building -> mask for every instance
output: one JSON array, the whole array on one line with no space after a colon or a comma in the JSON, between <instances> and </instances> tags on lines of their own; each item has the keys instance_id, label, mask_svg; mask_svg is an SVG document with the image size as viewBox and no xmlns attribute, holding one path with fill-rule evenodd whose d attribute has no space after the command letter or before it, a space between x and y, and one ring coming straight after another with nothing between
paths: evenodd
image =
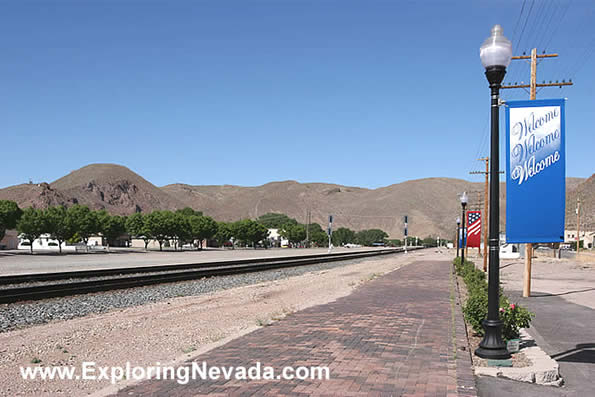
<instances>
[{"instance_id":1,"label":"building","mask_svg":"<svg viewBox=\"0 0 595 397\"><path fill-rule=\"evenodd\" d=\"M595 231L590 231L580 230L580 239L583 243L583 248L588 249L593 249L594 245L595 235ZM575 229L573 230L565 230L564 235L564 242L567 243L577 242L577 230Z\"/></svg>"},{"instance_id":2,"label":"building","mask_svg":"<svg viewBox=\"0 0 595 397\"><path fill-rule=\"evenodd\" d=\"M87 250L91 249L106 250L106 239L100 235L89 237L86 248L83 242L72 244L65 242L62 243L62 251L76 251L79 249ZM59 251L59 244L57 240L51 238L51 234L44 234L33 241L33 250L52 250ZM125 247L129 246L129 239L128 235L123 235L111 242L110 247ZM31 246L29 240L17 237L18 243L16 248L22 250L30 250Z\"/></svg>"},{"instance_id":3,"label":"building","mask_svg":"<svg viewBox=\"0 0 595 397\"><path fill-rule=\"evenodd\" d=\"M38 238L33 241L33 250L59 250L59 244L57 240L51 238L50 234L43 234ZM31 245L28 239L18 238L18 250L31 250ZM66 247L66 242L62 242L62 247L63 251Z\"/></svg>"},{"instance_id":4,"label":"building","mask_svg":"<svg viewBox=\"0 0 595 397\"><path fill-rule=\"evenodd\" d=\"M281 236L279 233L279 229L271 228L272 229L268 229L269 233L268 238L271 247L288 247L289 245L289 241Z\"/></svg>"},{"instance_id":5,"label":"building","mask_svg":"<svg viewBox=\"0 0 595 397\"><path fill-rule=\"evenodd\" d=\"M516 259L520 258L524 247L524 245L513 243L507 243L506 239L506 235L504 233L500 233L499 238L500 249L499 254L500 259Z\"/></svg>"},{"instance_id":6,"label":"building","mask_svg":"<svg viewBox=\"0 0 595 397\"><path fill-rule=\"evenodd\" d=\"M0 250L4 250L4 249L8 250L17 249L19 243L18 234L16 230L14 229L9 229L11 230L6 230L5 235L0 241Z\"/></svg>"}]
</instances>

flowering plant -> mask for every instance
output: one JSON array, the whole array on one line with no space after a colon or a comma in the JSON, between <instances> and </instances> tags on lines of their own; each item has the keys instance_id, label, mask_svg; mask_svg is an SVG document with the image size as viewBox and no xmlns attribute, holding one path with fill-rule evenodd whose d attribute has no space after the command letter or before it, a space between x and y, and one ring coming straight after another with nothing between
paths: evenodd
<instances>
[{"instance_id":1,"label":"flowering plant","mask_svg":"<svg viewBox=\"0 0 595 397\"><path fill-rule=\"evenodd\" d=\"M505 340L515 339L519 337L519 329L529 327L531 320L534 316L534 314L525 308L513 303L500 307L500 318L503 323L502 333Z\"/></svg>"}]
</instances>

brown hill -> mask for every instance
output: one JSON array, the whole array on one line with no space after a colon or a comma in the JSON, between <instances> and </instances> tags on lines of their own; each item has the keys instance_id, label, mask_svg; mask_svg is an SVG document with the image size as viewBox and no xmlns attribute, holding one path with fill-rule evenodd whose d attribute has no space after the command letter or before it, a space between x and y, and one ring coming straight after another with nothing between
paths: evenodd
<instances>
[{"instance_id":1,"label":"brown hill","mask_svg":"<svg viewBox=\"0 0 595 397\"><path fill-rule=\"evenodd\" d=\"M0 199L5 200L16 201L21 208L29 207L38 208L47 208L48 206L67 205L71 205L77 203L77 199L65 196L62 192L55 189L46 183L42 183L38 184L22 184L0 189Z\"/></svg>"},{"instance_id":2,"label":"brown hill","mask_svg":"<svg viewBox=\"0 0 595 397\"><path fill-rule=\"evenodd\" d=\"M173 184L158 188L126 167L112 164L92 164L75 171L51 183L17 185L0 190L0 199L14 200L22 207L32 206L42 208L53 205L85 204L95 209L104 209L117 214L128 214L138 211L147 212L156 209L175 209L187 206L200 210L218 220L230 221L245 218L254 218L269 212L284 213L305 223L307 210L312 213L312 221L326 227L329 214L334 214L334 228L344 226L356 230L368 228L381 228L395 238L401 237L403 233L403 215L409 215L409 235L453 237L456 217L460 214L459 194L463 191L469 192L470 208L477 207L479 198L477 192L483 192L483 184L448 178L429 178L409 181L376 189L369 189L322 183L300 183L293 181L274 182L254 187L245 187L228 185L216 186L194 186L182 184ZM595 176L588 179L567 178L567 225L574 226L576 194L581 194L584 212L593 215ZM504 225L505 186L501 183L501 229Z\"/></svg>"},{"instance_id":3,"label":"brown hill","mask_svg":"<svg viewBox=\"0 0 595 397\"><path fill-rule=\"evenodd\" d=\"M448 178L428 178L401 183L377 189L368 189L318 183L300 183L293 181L275 182L256 187L225 186L193 186L178 184L163 186L163 190L181 200L188 206L201 210L217 219L230 221L248 217L255 218L268 212L284 213L305 223L307 210L312 212L312 221L325 227L329 214L334 214L334 227L344 226L356 230L371 228L380 228L386 231L393 237L400 237L403 233L403 215L409 215L409 234L424 236L431 234L451 237L456 227L455 220L461 209L458 196L463 191L478 191L483 189L483 184ZM477 206L477 195L471 195L470 206Z\"/></svg>"},{"instance_id":4,"label":"brown hill","mask_svg":"<svg viewBox=\"0 0 595 397\"><path fill-rule=\"evenodd\" d=\"M156 209L172 209L183 208L183 203L166 193L127 168L119 165L109 164L91 164L73 172L51 183L31 184L24 184L0 189L0 199L14 200L22 207L29 207L44 208L57 205L71 205L77 203L84 204L94 209L105 209L114 214L128 214L139 211L150 211Z\"/></svg>"},{"instance_id":5,"label":"brown hill","mask_svg":"<svg viewBox=\"0 0 595 397\"><path fill-rule=\"evenodd\" d=\"M576 229L577 215L576 217L577 198L580 198L581 204L581 229L595 230L595 173L591 177L576 184L575 189L567 189L566 200L566 227L570 229Z\"/></svg>"},{"instance_id":6,"label":"brown hill","mask_svg":"<svg viewBox=\"0 0 595 397\"><path fill-rule=\"evenodd\" d=\"M113 164L91 164L75 171L51 183L51 187L61 192L67 197L71 197L81 203L88 205L94 209L105 209L112 213L121 214L129 214L134 212L149 211L156 209L175 209L184 207L181 202L169 195L126 167Z\"/></svg>"}]
</instances>

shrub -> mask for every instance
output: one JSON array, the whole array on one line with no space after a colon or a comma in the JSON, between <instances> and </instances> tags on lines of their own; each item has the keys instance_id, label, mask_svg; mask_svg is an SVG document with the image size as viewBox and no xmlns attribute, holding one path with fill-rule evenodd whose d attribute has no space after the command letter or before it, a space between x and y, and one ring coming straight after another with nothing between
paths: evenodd
<instances>
[{"instance_id":1,"label":"shrub","mask_svg":"<svg viewBox=\"0 0 595 397\"><path fill-rule=\"evenodd\" d=\"M477 293L475 294L471 294L467 299L463 307L463 311L465 319L477 334L483 335L484 331L482 325L482 321L487 317L488 307L488 299L487 294Z\"/></svg>"},{"instance_id":2,"label":"shrub","mask_svg":"<svg viewBox=\"0 0 595 397\"><path fill-rule=\"evenodd\" d=\"M475 333L481 336L485 333L482 324L483 320L487 318L488 308L488 286L485 274L480 270L476 268L473 262L467 261L462 265L460 258L456 258L453 262L457 272L463 279L466 285L469 296L463 307L463 313L466 321L473 329ZM508 299L503 293L503 289L499 287L499 294L500 318L503 323L503 327L502 331L504 339L511 339L518 338L520 328L529 328L531 319L535 316L530 311L516 304L510 304Z\"/></svg>"}]
</instances>

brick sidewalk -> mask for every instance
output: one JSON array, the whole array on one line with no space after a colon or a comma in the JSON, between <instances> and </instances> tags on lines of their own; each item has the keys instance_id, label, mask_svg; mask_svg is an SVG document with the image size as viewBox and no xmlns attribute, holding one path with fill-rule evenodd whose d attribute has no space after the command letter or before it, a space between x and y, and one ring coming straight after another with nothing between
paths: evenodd
<instances>
[{"instance_id":1,"label":"brick sidewalk","mask_svg":"<svg viewBox=\"0 0 595 397\"><path fill-rule=\"evenodd\" d=\"M278 322L236 339L197 358L198 363L206 362L210 366L253 366L257 362L280 371L284 366L329 366L330 380L241 381L237 380L191 381L184 386L172 381L147 381L120 391L119 396L143 395L176 396L220 395L331 395L442 396L475 395L468 352L458 351L454 358L455 343L466 342L459 308L451 299L453 284L449 262L416 262L363 285L350 295L328 304L313 307L293 314Z\"/></svg>"}]
</instances>

